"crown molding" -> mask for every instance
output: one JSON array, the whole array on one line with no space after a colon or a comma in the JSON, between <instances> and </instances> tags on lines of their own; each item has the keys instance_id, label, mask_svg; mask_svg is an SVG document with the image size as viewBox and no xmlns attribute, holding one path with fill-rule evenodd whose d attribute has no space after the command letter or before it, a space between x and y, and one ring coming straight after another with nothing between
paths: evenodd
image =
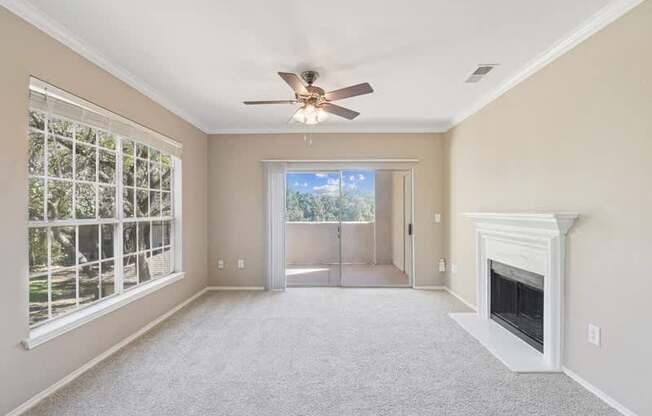
<instances>
[{"instance_id":1,"label":"crown molding","mask_svg":"<svg viewBox=\"0 0 652 416\"><path fill-rule=\"evenodd\" d=\"M590 37L613 22L644 1L645 0L618 0L607 5L550 48L526 64L523 68L490 92L486 94L466 109L454 117L450 122L449 129L453 128L472 115L478 112L508 91L542 69L547 65L571 50Z\"/></svg>"},{"instance_id":2,"label":"crown molding","mask_svg":"<svg viewBox=\"0 0 652 416\"><path fill-rule=\"evenodd\" d=\"M326 127L308 128L275 128L253 129L210 129L208 134L213 135L244 135L267 134L342 134L361 133L396 134L405 133L409 134L428 133L445 133L450 127L449 123L443 123L432 127L416 128L407 128L398 126L386 128L330 128Z\"/></svg>"},{"instance_id":3,"label":"crown molding","mask_svg":"<svg viewBox=\"0 0 652 416\"><path fill-rule=\"evenodd\" d=\"M7 9L88 60L127 84L160 105L205 133L209 130L205 124L196 117L190 114L177 105L170 99L163 95L142 79L122 67L112 63L109 59L94 48L81 40L45 13L25 0L0 0L0 5Z\"/></svg>"}]
</instances>

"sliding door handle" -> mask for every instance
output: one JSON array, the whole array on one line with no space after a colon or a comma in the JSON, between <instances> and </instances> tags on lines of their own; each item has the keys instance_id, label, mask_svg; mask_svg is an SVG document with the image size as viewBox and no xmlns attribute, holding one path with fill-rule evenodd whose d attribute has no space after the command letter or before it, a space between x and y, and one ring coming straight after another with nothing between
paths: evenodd
<instances>
[{"instance_id":1,"label":"sliding door handle","mask_svg":"<svg viewBox=\"0 0 652 416\"><path fill-rule=\"evenodd\" d=\"M413 226L410 222L410 224L408 224L408 235L412 235L413 233Z\"/></svg>"}]
</instances>

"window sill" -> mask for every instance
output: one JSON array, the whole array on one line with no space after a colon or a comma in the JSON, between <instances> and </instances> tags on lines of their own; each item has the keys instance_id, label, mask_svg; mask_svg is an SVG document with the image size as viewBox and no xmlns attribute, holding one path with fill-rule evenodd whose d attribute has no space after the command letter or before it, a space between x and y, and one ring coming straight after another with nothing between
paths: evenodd
<instances>
[{"instance_id":1,"label":"window sill","mask_svg":"<svg viewBox=\"0 0 652 416\"><path fill-rule=\"evenodd\" d=\"M137 300L164 287L181 280L185 276L185 272L177 272L165 277L146 283L127 292L95 304L80 310L61 317L31 330L28 337L22 341L25 348L29 350L109 313Z\"/></svg>"}]
</instances>

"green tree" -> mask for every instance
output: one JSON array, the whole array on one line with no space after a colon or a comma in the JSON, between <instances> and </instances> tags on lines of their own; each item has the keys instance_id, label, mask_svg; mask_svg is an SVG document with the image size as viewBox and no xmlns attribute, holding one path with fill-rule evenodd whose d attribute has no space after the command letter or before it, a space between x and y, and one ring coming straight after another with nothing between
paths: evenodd
<instances>
[{"instance_id":1,"label":"green tree","mask_svg":"<svg viewBox=\"0 0 652 416\"><path fill-rule=\"evenodd\" d=\"M292 190L289 190L287 194L287 211L288 221L294 222L297 221L318 222L327 221L338 221L341 215L343 221L374 221L375 202L373 193L356 194L350 193L345 193L341 198L335 195L304 193Z\"/></svg>"}]
</instances>

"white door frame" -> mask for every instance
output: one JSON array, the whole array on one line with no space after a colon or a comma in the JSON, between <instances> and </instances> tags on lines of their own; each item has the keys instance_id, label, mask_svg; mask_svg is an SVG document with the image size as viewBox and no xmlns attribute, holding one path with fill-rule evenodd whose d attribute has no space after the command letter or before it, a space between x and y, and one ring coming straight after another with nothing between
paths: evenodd
<instances>
[{"instance_id":1,"label":"white door frame","mask_svg":"<svg viewBox=\"0 0 652 416\"><path fill-rule=\"evenodd\" d=\"M411 187L410 194L411 205L410 210L412 225L412 232L410 236L411 247L410 258L411 263L410 266L411 271L410 278L411 287L414 288L416 287L416 265L415 267L416 260L415 255L416 251L415 228L416 230L415 199L415 175L414 168L410 168L410 183Z\"/></svg>"},{"instance_id":2,"label":"white door frame","mask_svg":"<svg viewBox=\"0 0 652 416\"><path fill-rule=\"evenodd\" d=\"M403 171L403 194L404 209L403 213L404 217L404 237L404 268L409 277L410 287L415 287L414 280L415 266L415 258L414 221L414 207L415 203L414 196L414 169L412 168L408 171ZM405 203L408 199L409 196L409 209L405 205ZM408 233L410 223L412 226L412 232Z\"/></svg>"}]
</instances>

